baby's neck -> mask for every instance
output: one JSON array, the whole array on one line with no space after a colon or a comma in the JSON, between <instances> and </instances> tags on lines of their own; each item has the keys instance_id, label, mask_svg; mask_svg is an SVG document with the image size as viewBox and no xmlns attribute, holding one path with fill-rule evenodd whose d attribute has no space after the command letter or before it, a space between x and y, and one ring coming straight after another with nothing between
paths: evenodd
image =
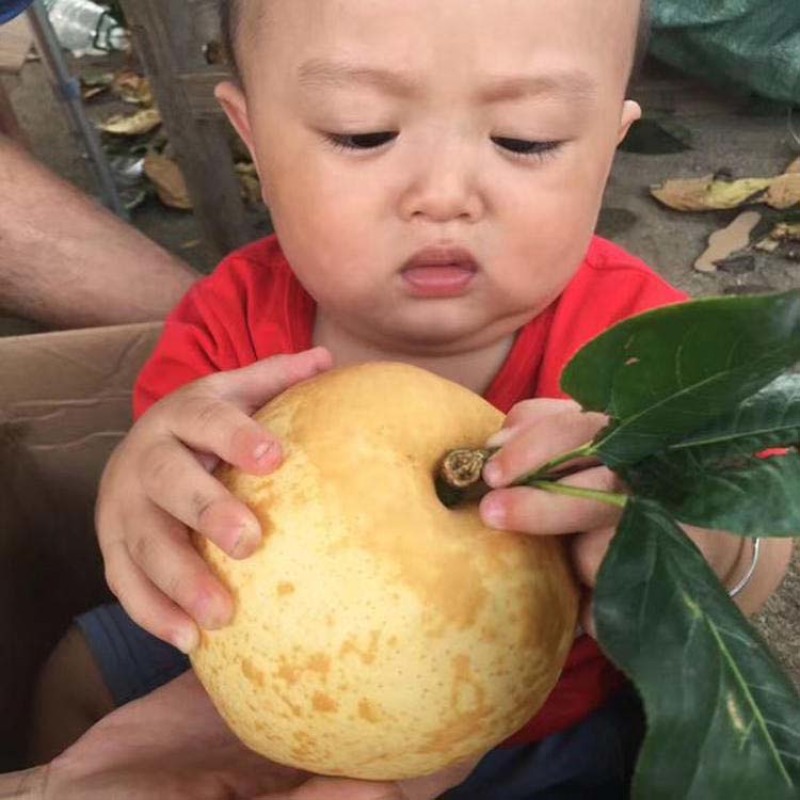
<instances>
[{"instance_id":1,"label":"baby's neck","mask_svg":"<svg viewBox=\"0 0 800 800\"><path fill-rule=\"evenodd\" d=\"M515 336L507 336L484 347L463 352L439 355L430 355L389 350L352 337L339 327L326 324L324 320L318 319L314 330L313 345L326 347L332 352L335 365L339 367L372 361L398 361L420 367L460 384L479 394L483 394L489 386L510 352Z\"/></svg>"}]
</instances>

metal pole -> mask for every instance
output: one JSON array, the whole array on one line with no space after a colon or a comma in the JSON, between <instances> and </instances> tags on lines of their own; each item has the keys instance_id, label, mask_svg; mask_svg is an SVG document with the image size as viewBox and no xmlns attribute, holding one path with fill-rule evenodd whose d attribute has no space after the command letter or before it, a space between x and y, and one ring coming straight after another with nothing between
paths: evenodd
<instances>
[{"instance_id":1,"label":"metal pole","mask_svg":"<svg viewBox=\"0 0 800 800\"><path fill-rule=\"evenodd\" d=\"M29 18L33 27L40 53L51 75L54 90L59 98L65 105L74 130L85 146L85 155L90 161L99 185L101 197L104 205L120 217L126 220L130 217L121 200L109 166L97 134L87 116L82 100L79 80L70 73L67 67L60 44L48 16L43 0L35 0L28 12Z\"/></svg>"}]
</instances>

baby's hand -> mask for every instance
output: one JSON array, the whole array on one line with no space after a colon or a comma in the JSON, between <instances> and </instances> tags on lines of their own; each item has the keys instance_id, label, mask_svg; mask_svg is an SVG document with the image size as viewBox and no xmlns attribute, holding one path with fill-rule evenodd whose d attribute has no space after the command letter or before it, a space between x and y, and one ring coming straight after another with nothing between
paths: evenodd
<instances>
[{"instance_id":1,"label":"baby's hand","mask_svg":"<svg viewBox=\"0 0 800 800\"><path fill-rule=\"evenodd\" d=\"M571 534L570 549L575 572L584 589L581 611L581 624L588 633L594 635L591 601L599 570L622 515L622 509L617 506L594 500L570 497L525 487L507 487L517 479L541 467L553 459L580 448L592 441L599 431L608 424L608 418L603 414L584 412L573 400L535 399L520 403L511 410L502 429L488 445L502 448L487 462L483 472L484 481L494 490L483 498L480 508L483 521L493 527L533 534L558 535ZM722 582L730 584L743 551L743 539L729 534L683 525L684 530L697 546ZM576 463L583 468L563 478L560 483L583 489L621 494L626 493L626 487L613 472L596 461L585 460Z\"/></svg>"},{"instance_id":2,"label":"baby's hand","mask_svg":"<svg viewBox=\"0 0 800 800\"><path fill-rule=\"evenodd\" d=\"M603 502L554 494L525 487L506 487L515 480L553 459L588 444L609 421L603 414L583 412L573 400L535 399L522 402L511 410L501 431L489 444L502 447L484 467L483 479L494 490L483 498L480 509L483 520L492 527L542 535L572 535L570 542L571 556L578 579L586 589L581 616L583 628L592 632L590 601L597 574L622 513L620 508ZM581 488L616 493L625 492L621 481L612 471L595 461L583 461L581 470L561 479L564 484Z\"/></svg>"},{"instance_id":3,"label":"baby's hand","mask_svg":"<svg viewBox=\"0 0 800 800\"><path fill-rule=\"evenodd\" d=\"M262 539L258 521L248 507L232 496L209 472L221 460L253 474L268 474L282 462L281 445L249 416L260 406L294 384L331 367L330 353L319 348L295 355L274 357L235 371L214 374L183 387L153 406L134 426L114 452L104 472L99 489L96 523L108 584L132 618L152 634L189 653L198 643L199 632L193 620L209 630L227 624L233 612L233 600L191 545L188 529L199 531L235 559L248 557Z\"/></svg>"}]
</instances>

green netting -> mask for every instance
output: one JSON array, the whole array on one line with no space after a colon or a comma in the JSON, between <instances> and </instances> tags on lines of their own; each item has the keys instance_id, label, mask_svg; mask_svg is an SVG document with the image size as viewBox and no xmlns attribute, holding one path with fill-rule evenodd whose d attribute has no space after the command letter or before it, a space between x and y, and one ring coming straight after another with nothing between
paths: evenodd
<instances>
[{"instance_id":1,"label":"green netting","mask_svg":"<svg viewBox=\"0 0 800 800\"><path fill-rule=\"evenodd\" d=\"M650 51L658 58L689 73L715 81L735 84L778 101L800 104L800 0L650 0L654 34Z\"/></svg>"}]
</instances>

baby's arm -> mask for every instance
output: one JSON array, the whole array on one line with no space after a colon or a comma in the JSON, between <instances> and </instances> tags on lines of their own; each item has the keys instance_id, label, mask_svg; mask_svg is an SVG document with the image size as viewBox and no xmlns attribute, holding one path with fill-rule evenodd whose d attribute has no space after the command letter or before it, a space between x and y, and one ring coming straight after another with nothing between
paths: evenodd
<instances>
[{"instance_id":1,"label":"baby's arm","mask_svg":"<svg viewBox=\"0 0 800 800\"><path fill-rule=\"evenodd\" d=\"M281 463L281 445L249 417L257 408L290 386L330 367L330 353L318 348L295 355L276 356L235 371L216 373L189 384L165 397L140 418L114 452L104 472L99 490L96 521L108 584L132 618L146 630L188 653L197 645L199 634L195 621L203 628L216 628L228 623L233 610L231 598L191 545L188 530L197 530L234 558L250 556L262 536L256 517L209 473L219 460L256 474L270 473Z\"/></svg>"},{"instance_id":2,"label":"baby's arm","mask_svg":"<svg viewBox=\"0 0 800 800\"><path fill-rule=\"evenodd\" d=\"M480 503L483 520L492 526L534 534L570 535L571 555L577 575L586 589L581 621L586 631L593 632L591 613L591 593L596 583L597 574L621 516L621 509L601 502L552 494L523 487L506 488L511 482L556 457L586 444L608 423L603 414L584 413L576 403L566 400L538 399L519 403L510 413L501 432L491 444L502 447L484 469L484 479L494 490ZM684 529L703 553L709 564L725 585L732 588L748 570L753 558L753 541L723 532L709 531L684 525ZM789 539L763 539L756 571L735 601L745 613L751 614L760 609L781 582L791 558L792 544ZM564 479L564 483L585 489L622 493L625 489L617 475L595 462L587 462L584 469Z\"/></svg>"}]
</instances>

